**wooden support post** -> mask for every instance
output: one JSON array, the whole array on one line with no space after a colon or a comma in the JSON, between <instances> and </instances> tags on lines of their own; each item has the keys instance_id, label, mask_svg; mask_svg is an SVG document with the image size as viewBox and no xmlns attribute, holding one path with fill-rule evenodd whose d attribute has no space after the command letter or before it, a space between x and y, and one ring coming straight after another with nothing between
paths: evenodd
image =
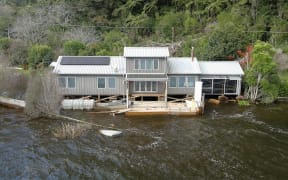
<instances>
[{"instance_id":1,"label":"wooden support post","mask_svg":"<svg viewBox=\"0 0 288 180\"><path fill-rule=\"evenodd\" d=\"M166 80L165 83L165 98L164 96L165 100L166 108L168 105L167 100L168 96L167 98L168 90L168 80Z\"/></svg>"},{"instance_id":2,"label":"wooden support post","mask_svg":"<svg viewBox=\"0 0 288 180\"><path fill-rule=\"evenodd\" d=\"M130 82L126 81L126 108L129 108L129 83Z\"/></svg>"}]
</instances>

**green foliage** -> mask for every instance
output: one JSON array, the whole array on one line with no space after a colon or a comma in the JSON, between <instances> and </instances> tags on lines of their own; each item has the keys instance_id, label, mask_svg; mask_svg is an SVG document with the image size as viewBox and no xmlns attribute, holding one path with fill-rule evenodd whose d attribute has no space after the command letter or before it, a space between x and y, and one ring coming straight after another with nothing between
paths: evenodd
<instances>
[{"instance_id":1,"label":"green foliage","mask_svg":"<svg viewBox=\"0 0 288 180\"><path fill-rule=\"evenodd\" d=\"M241 106L249 106L250 105L249 101L245 100L238 100L238 105Z\"/></svg>"},{"instance_id":2,"label":"green foliage","mask_svg":"<svg viewBox=\"0 0 288 180\"><path fill-rule=\"evenodd\" d=\"M288 80L282 80L280 84L279 91L279 96L282 97L288 97Z\"/></svg>"},{"instance_id":3,"label":"green foliage","mask_svg":"<svg viewBox=\"0 0 288 180\"><path fill-rule=\"evenodd\" d=\"M245 82L248 88L251 90L249 95L252 101L259 100L264 103L268 103L272 102L276 99L278 95L280 82L276 67L277 67L276 63L274 62L272 58L275 52L273 48L270 44L259 41L257 41L254 47L252 54L252 61L249 66L245 72Z\"/></svg>"},{"instance_id":4,"label":"green foliage","mask_svg":"<svg viewBox=\"0 0 288 180\"><path fill-rule=\"evenodd\" d=\"M232 22L228 22L225 24L220 24L215 27L208 36L208 42L205 49L206 49L203 56L206 59L210 60L214 60L218 58L224 59L228 56L236 57L236 51L240 49L244 49L247 45L249 43L249 39L245 33L238 27Z\"/></svg>"},{"instance_id":5,"label":"green foliage","mask_svg":"<svg viewBox=\"0 0 288 180\"><path fill-rule=\"evenodd\" d=\"M125 1L103 0L56 0L6 0L0 2L0 37L6 37L9 35L13 39L21 39L30 43L29 46L34 45L36 43L49 45L57 56L62 51L63 45L63 40L76 40L85 43L81 45L76 43L71 45L71 47L64 49L64 55L118 55L123 53L121 48L126 45L143 45L147 46L158 45L169 45L172 41L180 45L177 49L176 55L183 56L190 55L191 46L195 46L195 53L198 59L225 59L229 56L236 57L235 51L243 48L249 43L253 43L257 40L263 40L272 44L276 47L285 47L288 43L288 35L284 33L272 33L269 31L287 31L288 25L288 2L281 0L270 1L250 0L241 0L237 1L227 0L174 0L170 1L156 0L129 0ZM95 36L87 35L89 41L83 39L86 33L80 30L85 28L92 29ZM97 44L97 47L89 48L89 44ZM75 34L73 29L80 29L79 34ZM16 57L12 62L22 63ZM16 51L8 56L11 58Z\"/></svg>"},{"instance_id":6,"label":"green foliage","mask_svg":"<svg viewBox=\"0 0 288 180\"><path fill-rule=\"evenodd\" d=\"M7 38L0 38L0 50L7 51L9 48L11 43L11 39Z\"/></svg>"},{"instance_id":7,"label":"green foliage","mask_svg":"<svg viewBox=\"0 0 288 180\"><path fill-rule=\"evenodd\" d=\"M130 41L126 34L123 33L119 31L114 30L104 34L103 41L100 45L99 43L99 48L97 48L97 50L96 54L99 55L120 55L124 52L123 51L124 46L128 46L130 43Z\"/></svg>"},{"instance_id":8,"label":"green foliage","mask_svg":"<svg viewBox=\"0 0 288 180\"><path fill-rule=\"evenodd\" d=\"M174 38L178 36L182 35L183 29L183 22L184 18L183 13L179 12L169 12L164 15L159 17L158 18L157 22L158 20L157 27L158 25L161 29L161 33L163 33L163 37L170 40L171 42L172 38ZM187 29L190 27L186 27Z\"/></svg>"},{"instance_id":9,"label":"green foliage","mask_svg":"<svg viewBox=\"0 0 288 180\"><path fill-rule=\"evenodd\" d=\"M49 66L49 65L52 61L54 57L53 58L53 53L51 47L50 47L46 45L35 45L31 47L28 52L28 59L29 67L33 69L36 69L40 67L45 67Z\"/></svg>"},{"instance_id":10,"label":"green foliage","mask_svg":"<svg viewBox=\"0 0 288 180\"><path fill-rule=\"evenodd\" d=\"M86 48L84 44L78 41L66 41L64 44L64 54L66 55L75 56L79 55L80 51L85 50L85 48Z\"/></svg>"}]
</instances>

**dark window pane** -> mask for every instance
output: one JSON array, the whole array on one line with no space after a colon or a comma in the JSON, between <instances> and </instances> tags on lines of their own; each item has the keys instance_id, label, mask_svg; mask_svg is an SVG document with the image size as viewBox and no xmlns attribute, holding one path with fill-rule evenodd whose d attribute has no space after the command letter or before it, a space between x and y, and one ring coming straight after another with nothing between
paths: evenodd
<instances>
[{"instance_id":1,"label":"dark window pane","mask_svg":"<svg viewBox=\"0 0 288 180\"><path fill-rule=\"evenodd\" d=\"M152 82L152 91L155 92L157 91L157 82Z\"/></svg>"},{"instance_id":2,"label":"dark window pane","mask_svg":"<svg viewBox=\"0 0 288 180\"><path fill-rule=\"evenodd\" d=\"M237 80L226 80L225 93L236 93L237 87Z\"/></svg>"},{"instance_id":3,"label":"dark window pane","mask_svg":"<svg viewBox=\"0 0 288 180\"><path fill-rule=\"evenodd\" d=\"M105 88L105 78L98 78L98 88Z\"/></svg>"},{"instance_id":4,"label":"dark window pane","mask_svg":"<svg viewBox=\"0 0 288 180\"><path fill-rule=\"evenodd\" d=\"M138 82L134 82L135 84L135 89L136 93L138 91L140 91L139 85L141 84Z\"/></svg>"},{"instance_id":5,"label":"dark window pane","mask_svg":"<svg viewBox=\"0 0 288 180\"><path fill-rule=\"evenodd\" d=\"M75 88L76 87L75 78L76 77L68 77L68 88Z\"/></svg>"},{"instance_id":6,"label":"dark window pane","mask_svg":"<svg viewBox=\"0 0 288 180\"><path fill-rule=\"evenodd\" d=\"M176 83L177 78L175 77L169 77L169 87L177 87L177 81Z\"/></svg>"},{"instance_id":7,"label":"dark window pane","mask_svg":"<svg viewBox=\"0 0 288 180\"><path fill-rule=\"evenodd\" d=\"M145 60L143 59L140 60L141 64L141 68L139 69L145 69Z\"/></svg>"},{"instance_id":8,"label":"dark window pane","mask_svg":"<svg viewBox=\"0 0 288 180\"><path fill-rule=\"evenodd\" d=\"M140 87L141 85L140 89L143 93L145 90L145 82L140 82Z\"/></svg>"},{"instance_id":9,"label":"dark window pane","mask_svg":"<svg viewBox=\"0 0 288 180\"><path fill-rule=\"evenodd\" d=\"M108 78L108 87L111 88L115 88L115 78Z\"/></svg>"},{"instance_id":10,"label":"dark window pane","mask_svg":"<svg viewBox=\"0 0 288 180\"><path fill-rule=\"evenodd\" d=\"M134 67L135 69L139 69L139 61L140 60L136 59L134 61Z\"/></svg>"},{"instance_id":11,"label":"dark window pane","mask_svg":"<svg viewBox=\"0 0 288 180\"><path fill-rule=\"evenodd\" d=\"M156 59L154 61L154 69L158 69L159 65L159 61L160 60Z\"/></svg>"},{"instance_id":12,"label":"dark window pane","mask_svg":"<svg viewBox=\"0 0 288 180\"><path fill-rule=\"evenodd\" d=\"M194 77L188 76L187 79L187 87L194 87L195 80Z\"/></svg>"},{"instance_id":13,"label":"dark window pane","mask_svg":"<svg viewBox=\"0 0 288 180\"><path fill-rule=\"evenodd\" d=\"M64 77L59 77L58 79L59 87L66 88L66 78Z\"/></svg>"},{"instance_id":14,"label":"dark window pane","mask_svg":"<svg viewBox=\"0 0 288 180\"><path fill-rule=\"evenodd\" d=\"M146 69L150 69L148 70L152 69L153 65L153 60L151 59L147 59L146 62Z\"/></svg>"},{"instance_id":15,"label":"dark window pane","mask_svg":"<svg viewBox=\"0 0 288 180\"><path fill-rule=\"evenodd\" d=\"M178 77L178 87L185 87L185 77Z\"/></svg>"},{"instance_id":16,"label":"dark window pane","mask_svg":"<svg viewBox=\"0 0 288 180\"><path fill-rule=\"evenodd\" d=\"M151 85L152 87L151 82L146 82L146 91L152 91L152 88Z\"/></svg>"},{"instance_id":17,"label":"dark window pane","mask_svg":"<svg viewBox=\"0 0 288 180\"><path fill-rule=\"evenodd\" d=\"M224 91L225 79L214 79L213 82L213 94L224 94Z\"/></svg>"}]
</instances>

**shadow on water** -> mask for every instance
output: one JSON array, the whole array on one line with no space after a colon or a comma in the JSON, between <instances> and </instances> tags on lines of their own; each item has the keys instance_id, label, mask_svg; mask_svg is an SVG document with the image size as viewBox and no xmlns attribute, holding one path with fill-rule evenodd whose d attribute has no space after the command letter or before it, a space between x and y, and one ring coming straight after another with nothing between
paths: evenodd
<instances>
[{"instance_id":1,"label":"shadow on water","mask_svg":"<svg viewBox=\"0 0 288 180\"><path fill-rule=\"evenodd\" d=\"M53 131L63 123L58 120L41 119L29 121L21 112L9 109L0 108L0 177L7 179L13 179L17 178L24 179L65 179L69 178L81 179L85 178L102 179L201 179L239 179L258 179L262 178L269 179L288 179L287 171L288 163L288 135L287 104L280 104L269 106L261 106L239 107L233 104L223 104L216 106L208 104L204 116L192 117L161 116L141 117L130 117L93 114L74 111L66 112L69 116L77 118L107 126L114 126L124 130L123 136L113 138L102 136L95 127L91 127L80 136L72 139L66 138L58 138L53 135Z\"/></svg>"}]
</instances>

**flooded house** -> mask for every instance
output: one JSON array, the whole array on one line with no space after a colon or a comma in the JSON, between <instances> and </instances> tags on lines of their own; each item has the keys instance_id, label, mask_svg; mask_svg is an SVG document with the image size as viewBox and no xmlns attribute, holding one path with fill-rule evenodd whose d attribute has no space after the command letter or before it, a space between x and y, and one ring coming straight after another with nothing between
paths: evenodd
<instances>
[{"instance_id":1,"label":"flooded house","mask_svg":"<svg viewBox=\"0 0 288 180\"><path fill-rule=\"evenodd\" d=\"M201 104L202 93L209 95L240 95L241 85L241 79L244 74L242 69L237 61L198 61L196 57L170 57L170 55L168 47L125 47L123 56L60 56L56 62L51 63L54 73L58 75L58 83L65 96L70 97L79 97L90 96L99 99L111 96L118 98L123 98L128 108L137 103L148 101L161 102L161 107L168 107L168 100L175 100L178 96L191 97L197 105Z\"/></svg>"}]
</instances>

